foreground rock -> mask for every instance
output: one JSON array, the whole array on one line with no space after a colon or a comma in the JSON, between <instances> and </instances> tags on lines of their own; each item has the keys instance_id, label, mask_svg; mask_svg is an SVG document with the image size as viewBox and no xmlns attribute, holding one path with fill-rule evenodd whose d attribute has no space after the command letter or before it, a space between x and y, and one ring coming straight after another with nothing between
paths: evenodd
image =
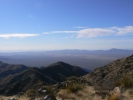
<instances>
[{"instance_id":1,"label":"foreground rock","mask_svg":"<svg viewBox=\"0 0 133 100\"><path fill-rule=\"evenodd\" d=\"M50 95L46 95L43 100L57 100L54 95L48 94Z\"/></svg>"}]
</instances>

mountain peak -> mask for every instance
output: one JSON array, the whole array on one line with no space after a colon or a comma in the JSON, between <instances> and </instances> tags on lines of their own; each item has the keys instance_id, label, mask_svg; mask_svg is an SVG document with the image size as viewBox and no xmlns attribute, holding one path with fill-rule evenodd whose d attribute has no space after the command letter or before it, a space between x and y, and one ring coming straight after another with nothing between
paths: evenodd
<instances>
[{"instance_id":1,"label":"mountain peak","mask_svg":"<svg viewBox=\"0 0 133 100\"><path fill-rule=\"evenodd\" d=\"M124 50L124 49L112 48L108 50L112 51L119 50Z\"/></svg>"},{"instance_id":2,"label":"mountain peak","mask_svg":"<svg viewBox=\"0 0 133 100\"><path fill-rule=\"evenodd\" d=\"M66 64L66 63L62 61L59 61L56 63L61 64Z\"/></svg>"}]
</instances>

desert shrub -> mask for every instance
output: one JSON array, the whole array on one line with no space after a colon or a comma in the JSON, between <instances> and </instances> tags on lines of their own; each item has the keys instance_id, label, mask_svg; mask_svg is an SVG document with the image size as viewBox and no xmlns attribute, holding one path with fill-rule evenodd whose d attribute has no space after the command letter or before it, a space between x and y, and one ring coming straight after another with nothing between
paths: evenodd
<instances>
[{"instance_id":1,"label":"desert shrub","mask_svg":"<svg viewBox=\"0 0 133 100\"><path fill-rule=\"evenodd\" d=\"M120 96L120 94L115 94L111 95L112 96L108 99L111 100L119 100Z\"/></svg>"},{"instance_id":2,"label":"desert shrub","mask_svg":"<svg viewBox=\"0 0 133 100\"><path fill-rule=\"evenodd\" d=\"M26 91L26 96L28 97L32 97L36 95L36 90L32 89Z\"/></svg>"},{"instance_id":3,"label":"desert shrub","mask_svg":"<svg viewBox=\"0 0 133 100\"><path fill-rule=\"evenodd\" d=\"M117 86L121 86L125 88L129 88L133 87L133 75L129 76L130 75L122 75L124 76L116 80L115 81L115 85Z\"/></svg>"},{"instance_id":4,"label":"desert shrub","mask_svg":"<svg viewBox=\"0 0 133 100\"><path fill-rule=\"evenodd\" d=\"M46 86L45 88L47 92L47 94L53 94L54 96L55 92L55 91L52 86Z\"/></svg>"},{"instance_id":5,"label":"desert shrub","mask_svg":"<svg viewBox=\"0 0 133 100\"><path fill-rule=\"evenodd\" d=\"M74 76L69 77L67 79L68 81L72 81L73 80L78 81L78 77Z\"/></svg>"},{"instance_id":6,"label":"desert shrub","mask_svg":"<svg viewBox=\"0 0 133 100\"><path fill-rule=\"evenodd\" d=\"M78 91L83 89L83 87L81 83L71 83L73 84L69 84L66 88L68 92L76 93Z\"/></svg>"}]
</instances>

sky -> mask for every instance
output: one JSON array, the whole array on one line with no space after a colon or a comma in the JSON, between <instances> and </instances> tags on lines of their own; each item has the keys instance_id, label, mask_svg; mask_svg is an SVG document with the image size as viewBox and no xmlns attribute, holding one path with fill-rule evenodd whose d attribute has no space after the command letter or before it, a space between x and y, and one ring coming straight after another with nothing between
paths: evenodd
<instances>
[{"instance_id":1,"label":"sky","mask_svg":"<svg viewBox=\"0 0 133 100\"><path fill-rule=\"evenodd\" d=\"M104 50L113 48L126 49L133 49L133 0L0 0L0 51L11 51L34 50L56 50L69 49L92 50Z\"/></svg>"}]
</instances>

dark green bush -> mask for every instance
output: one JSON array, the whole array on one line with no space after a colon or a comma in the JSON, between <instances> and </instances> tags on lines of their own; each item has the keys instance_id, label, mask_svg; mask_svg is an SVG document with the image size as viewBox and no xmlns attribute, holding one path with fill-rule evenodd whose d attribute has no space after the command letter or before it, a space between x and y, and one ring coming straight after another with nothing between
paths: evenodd
<instances>
[{"instance_id":1,"label":"dark green bush","mask_svg":"<svg viewBox=\"0 0 133 100\"><path fill-rule=\"evenodd\" d=\"M72 77L68 77L67 80L70 81L75 80L75 81L79 80L78 77L74 76L70 76Z\"/></svg>"},{"instance_id":2,"label":"dark green bush","mask_svg":"<svg viewBox=\"0 0 133 100\"><path fill-rule=\"evenodd\" d=\"M26 96L28 97L32 97L36 95L36 90L32 89L26 91Z\"/></svg>"},{"instance_id":3,"label":"dark green bush","mask_svg":"<svg viewBox=\"0 0 133 100\"><path fill-rule=\"evenodd\" d=\"M74 84L69 84L66 88L67 91L69 92L76 93L78 91L83 89L83 87L81 83L72 83Z\"/></svg>"},{"instance_id":4,"label":"dark green bush","mask_svg":"<svg viewBox=\"0 0 133 100\"><path fill-rule=\"evenodd\" d=\"M55 92L55 91L52 86L46 86L45 89L46 89L46 93L49 94L53 94L54 96Z\"/></svg>"},{"instance_id":5,"label":"dark green bush","mask_svg":"<svg viewBox=\"0 0 133 100\"><path fill-rule=\"evenodd\" d=\"M116 80L115 81L116 86L121 86L125 88L129 88L133 87L133 75L125 75L127 74L124 75L120 78Z\"/></svg>"}]
</instances>

